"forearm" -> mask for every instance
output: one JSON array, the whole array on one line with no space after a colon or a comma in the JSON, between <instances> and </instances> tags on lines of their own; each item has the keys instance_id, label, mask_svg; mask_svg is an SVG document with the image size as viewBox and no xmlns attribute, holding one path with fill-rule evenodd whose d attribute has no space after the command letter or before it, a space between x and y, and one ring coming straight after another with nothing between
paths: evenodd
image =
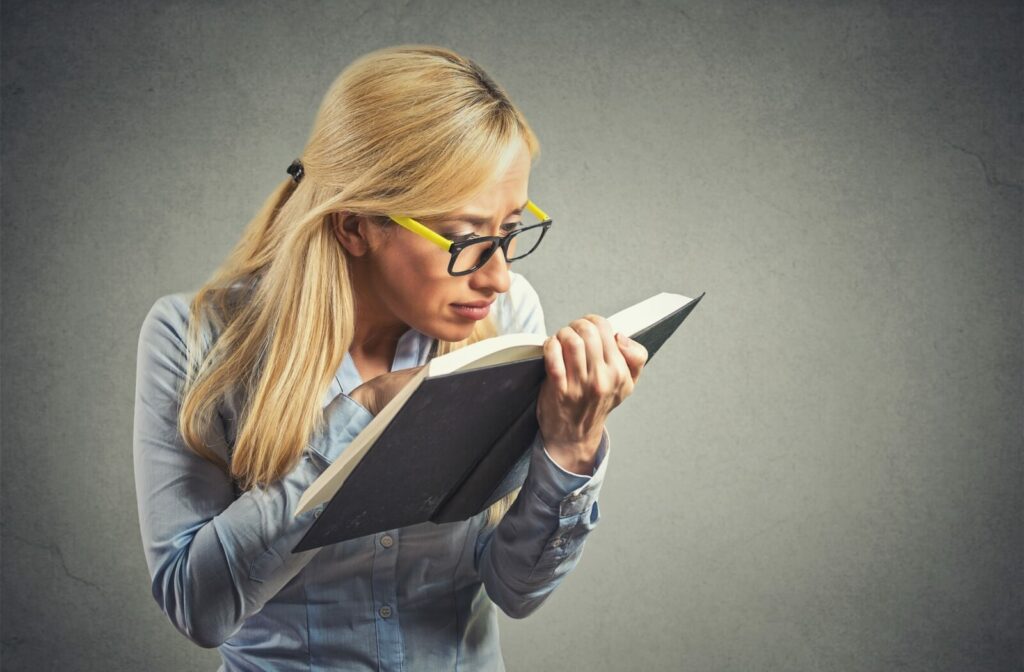
<instances>
[{"instance_id":1,"label":"forearm","mask_svg":"<svg viewBox=\"0 0 1024 672\"><path fill-rule=\"evenodd\" d=\"M219 472L209 470L180 448L168 453L149 445L149 439L139 437L139 487L150 495L142 498L143 534L155 599L179 631L200 646L211 648L221 644L239 630L247 618L257 612L311 561L318 549L293 554L291 550L306 533L322 506L295 517L294 512L303 493L373 417L369 412L341 395L325 409L326 432L316 434L293 470L266 488L249 490L225 505L205 500L203 486L196 480L183 491L173 473L183 473L183 465L157 467L160 453L167 459L191 462L193 477L216 481ZM207 509L215 510L204 516L198 512ZM151 456L143 463L141 455Z\"/></svg>"},{"instance_id":2,"label":"forearm","mask_svg":"<svg viewBox=\"0 0 1024 672\"><path fill-rule=\"evenodd\" d=\"M290 551L312 524L315 510L293 518L292 513L305 487L312 483L323 469L305 454L300 465L283 480L262 491L247 491L197 532L188 546L183 547L177 556L161 569L162 606L179 630L197 644L209 648L218 646L240 629L248 617L257 612L312 560L319 548L294 554Z\"/></svg>"},{"instance_id":3,"label":"forearm","mask_svg":"<svg viewBox=\"0 0 1024 672\"><path fill-rule=\"evenodd\" d=\"M514 618L521 618L533 612L557 586L580 559L585 539L595 528L599 518L597 498L607 464L609 444L607 431L603 429L602 438L594 457L596 472L589 476L565 473L546 451L539 431L531 447L530 470L515 502L496 527L483 533L478 544L478 570L489 596L505 613Z\"/></svg>"}]
</instances>

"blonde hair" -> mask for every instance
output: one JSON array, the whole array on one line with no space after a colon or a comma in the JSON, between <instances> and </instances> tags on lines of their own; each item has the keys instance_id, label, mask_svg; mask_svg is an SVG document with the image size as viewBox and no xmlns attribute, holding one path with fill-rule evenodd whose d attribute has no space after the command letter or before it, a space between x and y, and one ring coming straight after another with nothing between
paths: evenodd
<instances>
[{"instance_id":1,"label":"blonde hair","mask_svg":"<svg viewBox=\"0 0 1024 672\"><path fill-rule=\"evenodd\" d=\"M382 228L396 226L386 215L396 213L427 220L458 208L503 171L512 144L524 140L532 159L539 157L539 143L528 123L503 90L474 62L444 47L414 44L378 49L359 58L346 67L326 91L302 157L304 175L299 183L285 177L250 222L230 255L195 294L190 307L187 372L179 418L183 438L193 451L220 465L242 490L269 485L294 468L313 434L324 429L322 399L354 338L354 300L347 257L332 228L339 210L365 216ZM223 396L234 393L241 395L238 428L230 464L226 464L204 441ZM491 317L478 322L468 338L460 342L435 341L434 357L497 334ZM496 524L517 496L517 489L488 508L486 524ZM201 342L200 323L205 320L219 333L215 341Z\"/></svg>"}]
</instances>

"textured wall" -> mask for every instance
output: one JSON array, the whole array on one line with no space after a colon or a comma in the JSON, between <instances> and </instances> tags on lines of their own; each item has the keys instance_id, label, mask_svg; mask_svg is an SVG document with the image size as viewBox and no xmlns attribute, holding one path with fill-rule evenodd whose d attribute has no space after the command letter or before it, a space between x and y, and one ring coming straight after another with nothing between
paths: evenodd
<instances>
[{"instance_id":1,"label":"textured wall","mask_svg":"<svg viewBox=\"0 0 1024 672\"><path fill-rule=\"evenodd\" d=\"M140 322L157 295L194 288L219 263L304 142L323 91L348 61L376 47L405 42L440 43L470 55L506 86L533 124L544 146L531 178L531 195L559 224L541 254L521 263L544 300L550 331L591 310L606 315L660 290L707 296L609 421L613 453L601 502L603 519L576 570L536 614L520 622L502 617L503 646L509 670L1008 670L1024 664L1022 653L1022 284L1022 20L1020 3L507 2L349 3L20 2L2 6L2 667L12 670L217 669L217 652L196 648L175 631L153 602L139 536L131 458L135 350Z\"/></svg>"}]
</instances>

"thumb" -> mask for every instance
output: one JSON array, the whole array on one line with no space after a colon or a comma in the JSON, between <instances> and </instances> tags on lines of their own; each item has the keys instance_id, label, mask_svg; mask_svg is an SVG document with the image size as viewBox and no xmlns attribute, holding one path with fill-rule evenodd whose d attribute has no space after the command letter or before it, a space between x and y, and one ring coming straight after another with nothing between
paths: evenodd
<instances>
[{"instance_id":1,"label":"thumb","mask_svg":"<svg viewBox=\"0 0 1024 672\"><path fill-rule=\"evenodd\" d=\"M615 337L629 369L634 382L639 378L640 371L648 358L648 353L646 348L640 343L618 332Z\"/></svg>"}]
</instances>

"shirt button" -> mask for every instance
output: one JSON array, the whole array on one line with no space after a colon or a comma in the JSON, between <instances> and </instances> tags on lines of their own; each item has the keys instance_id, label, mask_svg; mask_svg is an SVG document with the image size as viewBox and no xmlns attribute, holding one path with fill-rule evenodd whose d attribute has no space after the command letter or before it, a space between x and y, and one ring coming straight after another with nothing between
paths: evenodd
<instances>
[{"instance_id":1,"label":"shirt button","mask_svg":"<svg viewBox=\"0 0 1024 672\"><path fill-rule=\"evenodd\" d=\"M392 610L390 606L384 604L379 610L379 614L384 618L388 618L392 615Z\"/></svg>"},{"instance_id":2,"label":"shirt button","mask_svg":"<svg viewBox=\"0 0 1024 672\"><path fill-rule=\"evenodd\" d=\"M390 548L394 543L393 539L390 535L386 534L380 538L380 542L382 546L386 548Z\"/></svg>"}]
</instances>

